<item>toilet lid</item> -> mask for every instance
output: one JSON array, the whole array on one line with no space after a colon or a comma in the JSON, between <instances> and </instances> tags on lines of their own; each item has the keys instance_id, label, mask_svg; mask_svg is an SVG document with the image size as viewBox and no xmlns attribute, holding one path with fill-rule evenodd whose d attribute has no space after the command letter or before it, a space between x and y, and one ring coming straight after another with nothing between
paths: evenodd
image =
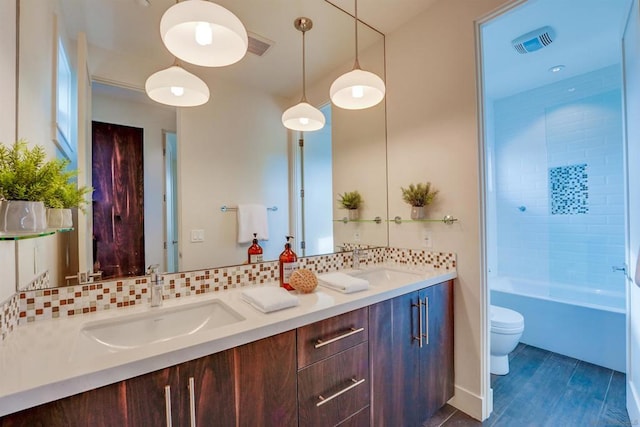
<instances>
[{"instance_id":1,"label":"toilet lid","mask_svg":"<svg viewBox=\"0 0 640 427\"><path fill-rule=\"evenodd\" d=\"M524 317L519 313L513 310L502 307L491 305L490 308L490 312L491 326L503 329L516 329L524 327Z\"/></svg>"}]
</instances>

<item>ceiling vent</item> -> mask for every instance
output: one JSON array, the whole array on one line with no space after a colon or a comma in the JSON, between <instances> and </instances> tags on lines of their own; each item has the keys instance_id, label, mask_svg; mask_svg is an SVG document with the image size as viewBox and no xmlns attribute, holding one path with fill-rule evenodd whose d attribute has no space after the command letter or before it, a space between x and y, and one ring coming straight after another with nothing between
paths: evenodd
<instances>
[{"instance_id":1,"label":"ceiling vent","mask_svg":"<svg viewBox=\"0 0 640 427\"><path fill-rule=\"evenodd\" d=\"M263 56L267 51L275 42L260 36L252 32L248 32L248 52L252 53L258 56Z\"/></svg>"},{"instance_id":2,"label":"ceiling vent","mask_svg":"<svg viewBox=\"0 0 640 427\"><path fill-rule=\"evenodd\" d=\"M555 39L555 32L551 27L546 26L527 33L513 40L512 44L516 51L521 54L524 54L536 51L551 44Z\"/></svg>"}]
</instances>

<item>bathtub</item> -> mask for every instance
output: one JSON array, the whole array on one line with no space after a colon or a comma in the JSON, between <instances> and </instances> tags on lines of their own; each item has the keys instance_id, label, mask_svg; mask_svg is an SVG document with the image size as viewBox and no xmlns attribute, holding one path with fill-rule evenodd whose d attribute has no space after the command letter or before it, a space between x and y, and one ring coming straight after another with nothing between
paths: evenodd
<instances>
[{"instance_id":1,"label":"bathtub","mask_svg":"<svg viewBox=\"0 0 640 427\"><path fill-rule=\"evenodd\" d=\"M525 320L525 327L521 342L621 372L625 372L626 367L625 298L624 292L617 293L568 285L531 281L524 279L504 277L494 277L489 279L490 298L491 304L513 309L521 313Z\"/></svg>"}]
</instances>

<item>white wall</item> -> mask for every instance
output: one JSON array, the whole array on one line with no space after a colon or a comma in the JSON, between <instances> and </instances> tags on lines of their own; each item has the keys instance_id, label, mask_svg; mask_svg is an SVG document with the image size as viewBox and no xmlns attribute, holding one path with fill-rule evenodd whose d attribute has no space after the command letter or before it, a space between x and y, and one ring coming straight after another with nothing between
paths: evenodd
<instances>
[{"instance_id":1,"label":"white wall","mask_svg":"<svg viewBox=\"0 0 640 427\"><path fill-rule=\"evenodd\" d=\"M15 140L15 96L16 86L15 77L16 55L16 2L11 0L0 0L0 91L3 95L3 100L0 104L0 142L10 144ZM13 242L0 242L0 304L12 295L15 289L15 273L14 246Z\"/></svg>"},{"instance_id":2,"label":"white wall","mask_svg":"<svg viewBox=\"0 0 640 427\"><path fill-rule=\"evenodd\" d=\"M234 207L243 203L256 203L279 208L276 212L268 211L269 240L260 243L263 248L265 260L277 259L285 243L285 235L289 234L288 135L281 122L281 114L286 109L285 102L257 92L250 88L217 81L207 81L212 96L204 106L181 109L178 114L178 187L180 234L179 243L181 255L180 271L216 265L236 265L246 261L248 244L237 244L237 221L235 212L220 212L221 205ZM191 230L204 230L204 242L191 242Z\"/></svg>"},{"instance_id":3,"label":"white wall","mask_svg":"<svg viewBox=\"0 0 640 427\"><path fill-rule=\"evenodd\" d=\"M176 131L176 109L153 104L148 101L143 101L114 95L104 90L98 90L94 89L92 93L92 120L134 127L143 129L144 206L145 260L146 265L160 264L160 271L165 271L165 259L163 246L164 238L164 209L163 196L165 191L164 182L163 130Z\"/></svg>"},{"instance_id":4,"label":"white wall","mask_svg":"<svg viewBox=\"0 0 640 427\"><path fill-rule=\"evenodd\" d=\"M439 218L446 214L453 214L460 221L451 227L441 224L390 224L390 246L421 248L422 227L432 231L433 250L456 252L458 256L458 277L455 288L455 348L456 406L475 417L481 418L483 393L482 356L485 350L483 341L483 295L481 287L479 216L479 164L474 21L507 1L501 0L439 0L427 10L387 36L387 107L389 180L388 184L390 217L397 215L408 217L410 208L401 200L400 187L419 181L430 181L440 192L438 201L429 208L429 217Z\"/></svg>"}]
</instances>

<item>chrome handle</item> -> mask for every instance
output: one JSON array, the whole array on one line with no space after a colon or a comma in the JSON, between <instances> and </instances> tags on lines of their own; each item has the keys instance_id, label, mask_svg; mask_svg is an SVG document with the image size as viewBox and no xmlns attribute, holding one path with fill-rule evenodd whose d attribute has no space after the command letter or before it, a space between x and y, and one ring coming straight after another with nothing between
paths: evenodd
<instances>
[{"instance_id":1,"label":"chrome handle","mask_svg":"<svg viewBox=\"0 0 640 427\"><path fill-rule=\"evenodd\" d=\"M165 391L165 405L166 423L167 427L171 427L172 425L171 404L171 393L170 386L166 385L164 389Z\"/></svg>"},{"instance_id":2,"label":"chrome handle","mask_svg":"<svg viewBox=\"0 0 640 427\"><path fill-rule=\"evenodd\" d=\"M348 337L358 333L364 331L364 327L362 327L357 329L355 328L350 328L350 331L341 335L325 341L318 339L316 345L315 343L315 348L317 349L332 343Z\"/></svg>"},{"instance_id":3,"label":"chrome handle","mask_svg":"<svg viewBox=\"0 0 640 427\"><path fill-rule=\"evenodd\" d=\"M424 302L425 310L425 315L426 325L425 332L426 333L422 334L426 339L426 345L429 345L429 300L428 296L426 297L425 298L425 304Z\"/></svg>"},{"instance_id":4,"label":"chrome handle","mask_svg":"<svg viewBox=\"0 0 640 427\"><path fill-rule=\"evenodd\" d=\"M419 315L418 336L412 336L413 341L414 340L418 340L419 342L419 347L422 348L423 346L423 332L422 334L423 329L422 302L422 301L423 300L419 299L417 304L411 304L412 307L417 307L418 309Z\"/></svg>"},{"instance_id":5,"label":"chrome handle","mask_svg":"<svg viewBox=\"0 0 640 427\"><path fill-rule=\"evenodd\" d=\"M319 402L316 403L316 406L319 407L339 396L344 393L364 383L365 382L365 378L358 380L352 377L351 382L352 382L350 385L343 389L326 398L321 395L318 396Z\"/></svg>"},{"instance_id":6,"label":"chrome handle","mask_svg":"<svg viewBox=\"0 0 640 427\"><path fill-rule=\"evenodd\" d=\"M194 377L190 377L189 380L189 386L188 384L189 392L190 415L190 426L192 427L196 427L196 423L195 402L195 391Z\"/></svg>"}]
</instances>

